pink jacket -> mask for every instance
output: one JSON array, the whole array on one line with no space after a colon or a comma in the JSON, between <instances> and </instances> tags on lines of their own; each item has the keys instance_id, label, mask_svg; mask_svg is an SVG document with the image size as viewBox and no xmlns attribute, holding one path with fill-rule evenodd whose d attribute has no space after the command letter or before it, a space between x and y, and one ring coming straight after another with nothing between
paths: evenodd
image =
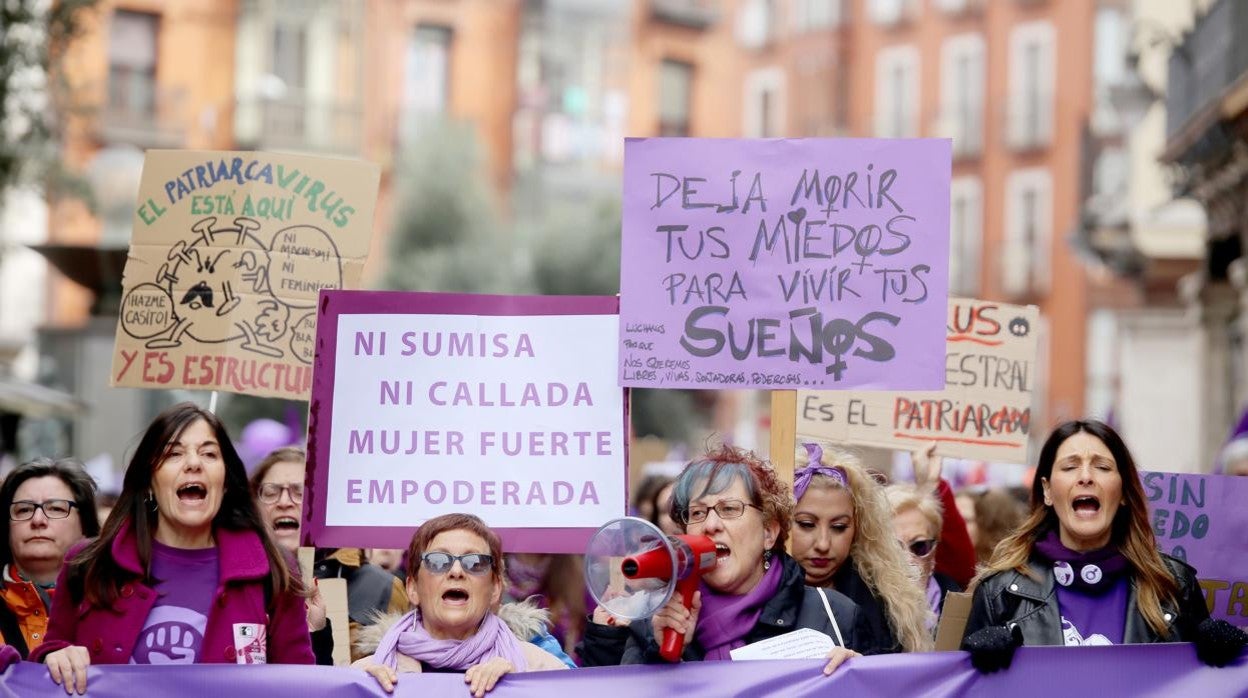
<instances>
[{"instance_id":1,"label":"pink jacket","mask_svg":"<svg viewBox=\"0 0 1248 698\"><path fill-rule=\"evenodd\" d=\"M200 663L234 663L236 655L233 638L233 623L266 623L268 637L267 662L278 664L313 664L304 598L288 593L279 594L272 602L273 616L267 616L265 586L270 566L261 541L256 532L218 529L214 532L219 554L220 583L216 591L216 600L209 612L200 657ZM92 664L115 664L128 663L140 633L157 597L155 591L144 583L135 537L130 526L125 524L113 542L111 551L117 564L135 575L121 585L119 597L111 607L92 606L88 601L74 602L66 581L69 564L63 565L57 582L58 594L54 597L45 641L31 652L30 661L42 661L46 655L71 645L81 645L89 650ZM85 546L85 542L72 546L65 559L70 560Z\"/></svg>"}]
</instances>

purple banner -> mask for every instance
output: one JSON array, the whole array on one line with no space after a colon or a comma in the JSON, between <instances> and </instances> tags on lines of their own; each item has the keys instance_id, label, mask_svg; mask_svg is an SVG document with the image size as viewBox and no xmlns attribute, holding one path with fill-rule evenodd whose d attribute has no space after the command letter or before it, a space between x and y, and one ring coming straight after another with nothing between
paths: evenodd
<instances>
[{"instance_id":1,"label":"purple banner","mask_svg":"<svg viewBox=\"0 0 1248 698\"><path fill-rule=\"evenodd\" d=\"M936 390L943 389L949 246L950 141L942 139L885 140L881 139L627 139L625 149L619 370L620 384L632 387L701 388Z\"/></svg>"},{"instance_id":2,"label":"purple banner","mask_svg":"<svg viewBox=\"0 0 1248 698\"><path fill-rule=\"evenodd\" d=\"M1162 551L1184 560L1197 569L1211 614L1242 627L1248 627L1248 478L1219 475L1207 475L1148 472L1142 478L1152 517L1154 531Z\"/></svg>"},{"instance_id":3,"label":"purple banner","mask_svg":"<svg viewBox=\"0 0 1248 698\"><path fill-rule=\"evenodd\" d=\"M821 661L704 662L662 667L636 666L507 675L487 696L502 698L591 695L601 698L634 698L645 695L702 696L856 696L1010 696L1014 698L1051 698L1055 695L1152 697L1197 696L1208 698L1243 696L1248 692L1248 653L1221 670L1201 665L1189 643L1075 648L1053 647L1020 649L1008 671L983 676L973 669L965 652L886 655L853 659L828 678L821 674ZM88 672L89 695L95 698L132 698L140 685L144 695L215 696L270 698L276 695L323 696L386 696L371 677L358 670L331 667L194 665L190 666L123 666L91 667ZM65 696L50 680L46 666L23 662L0 674L0 696ZM469 696L462 674L401 674L394 697ZM1055 677L1066 677L1066 685L1054 685Z\"/></svg>"}]
</instances>

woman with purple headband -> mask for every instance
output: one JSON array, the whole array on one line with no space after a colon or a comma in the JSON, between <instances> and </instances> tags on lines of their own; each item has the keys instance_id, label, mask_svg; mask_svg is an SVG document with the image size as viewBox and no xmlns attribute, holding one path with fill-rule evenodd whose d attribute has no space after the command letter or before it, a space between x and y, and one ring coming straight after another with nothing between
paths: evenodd
<instances>
[{"instance_id":1,"label":"woman with purple headband","mask_svg":"<svg viewBox=\"0 0 1248 698\"><path fill-rule=\"evenodd\" d=\"M799 444L798 464L805 463L794 474L795 507L792 530L792 554L804 569L806 585L833 588L857 603L871 630L872 641L866 653L932 650L932 634L927 630L930 610L905 550L897 544L893 530L891 509L883 489L851 455L829 449L818 443Z\"/></svg>"}]
</instances>

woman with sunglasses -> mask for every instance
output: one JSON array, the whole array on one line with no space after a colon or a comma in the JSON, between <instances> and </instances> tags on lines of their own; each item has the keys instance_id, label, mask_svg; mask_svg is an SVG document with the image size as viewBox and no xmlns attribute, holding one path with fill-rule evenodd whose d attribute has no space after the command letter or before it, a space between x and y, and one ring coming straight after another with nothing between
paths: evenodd
<instances>
[{"instance_id":1,"label":"woman with sunglasses","mask_svg":"<svg viewBox=\"0 0 1248 698\"><path fill-rule=\"evenodd\" d=\"M929 651L934 645L929 628L930 611L905 550L896 544L890 507L882 487L853 457L812 442L799 445L798 463L805 463L794 473L793 555L805 571L805 584L836 589L858 604L869 626L871 639L864 653Z\"/></svg>"},{"instance_id":2,"label":"woman with sunglasses","mask_svg":"<svg viewBox=\"0 0 1248 698\"><path fill-rule=\"evenodd\" d=\"M1059 424L1041 447L1031 494L1031 512L1020 528L997 546L993 559L972 584L973 602L963 642L978 670L989 672L1009 667L1015 649L1022 644L1075 646L1167 642L1195 642L1197 656L1208 665L1223 666L1243 652L1248 635L1223 620L1212 620L1197 580L1196 569L1159 551L1139 472L1125 443L1112 427L1092 419Z\"/></svg>"},{"instance_id":3,"label":"woman with sunglasses","mask_svg":"<svg viewBox=\"0 0 1248 698\"><path fill-rule=\"evenodd\" d=\"M70 691L86 692L86 668L91 664L264 663L312 664L303 587L297 574L292 575L282 551L273 542L250 494L245 468L219 418L192 403L180 403L159 414L144 433L127 468L118 502L98 538L71 551L58 579L46 641L31 653L32 660L47 663L52 680ZM237 631L266 639L241 653L236 647Z\"/></svg>"},{"instance_id":4,"label":"woman with sunglasses","mask_svg":"<svg viewBox=\"0 0 1248 698\"><path fill-rule=\"evenodd\" d=\"M55 460L40 458L19 466L10 473L0 488L0 512L5 512L0 537L0 644L12 645L22 658L28 657L30 649L40 644L46 636L51 599L56 592L56 581L70 546L84 538L99 535L99 524L95 507L95 483L79 462L69 459Z\"/></svg>"},{"instance_id":5,"label":"woman with sunglasses","mask_svg":"<svg viewBox=\"0 0 1248 698\"><path fill-rule=\"evenodd\" d=\"M568 669L560 659L520 637L493 611L500 603L504 587L503 551L500 538L477 517L469 514L448 514L425 521L414 535L408 549L407 596L414 608L386 630L372 656L360 660L353 665L373 675L386 692L392 692L401 672L463 672L472 695L481 698L507 673Z\"/></svg>"},{"instance_id":6,"label":"woman with sunglasses","mask_svg":"<svg viewBox=\"0 0 1248 698\"><path fill-rule=\"evenodd\" d=\"M805 587L802 568L784 551L793 505L789 491L771 466L750 452L725 446L688 464L675 482L670 506L672 515L686 534L707 536L716 544L717 564L705 574L689 610L675 597L649 620L637 620L626 626L603 625L598 617L587 629L582 657L603 664L620 657L623 664L664 663L657 641L669 627L685 635L682 661L728 660L732 649L804 628L814 629L831 637L835 645L823 672L830 675L844 660L857 655L866 632L855 604L838 592Z\"/></svg>"},{"instance_id":7,"label":"woman with sunglasses","mask_svg":"<svg viewBox=\"0 0 1248 698\"><path fill-rule=\"evenodd\" d=\"M932 494L920 491L913 486L896 484L886 487L886 493L893 512L893 529L897 540L909 553L911 563L919 573L918 584L925 594L929 607L933 614L929 622L929 630L934 631L947 592L962 592L962 587L950 577L935 571L935 559L943 522L941 505Z\"/></svg>"}]
</instances>

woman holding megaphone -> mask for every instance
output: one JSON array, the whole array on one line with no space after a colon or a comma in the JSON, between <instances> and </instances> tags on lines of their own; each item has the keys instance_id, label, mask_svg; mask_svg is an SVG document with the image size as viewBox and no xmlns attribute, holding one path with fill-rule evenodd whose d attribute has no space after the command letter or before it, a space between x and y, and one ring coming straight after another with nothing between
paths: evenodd
<instances>
[{"instance_id":1,"label":"woman holding megaphone","mask_svg":"<svg viewBox=\"0 0 1248 698\"><path fill-rule=\"evenodd\" d=\"M806 588L803 569L783 551L794 505L789 490L771 467L751 452L725 446L687 465L675 483L670 506L672 515L688 535L705 536L713 543L717 563L704 573L689 608L676 596L649 619L637 620L626 626L603 624L599 613L587 629L581 655L590 664L631 664L665 662L659 645L669 628L684 637L682 661L728 660L732 649L807 627L828 635L836 643L824 671L828 674L857 651L867 632L852 601L835 591Z\"/></svg>"}]
</instances>

